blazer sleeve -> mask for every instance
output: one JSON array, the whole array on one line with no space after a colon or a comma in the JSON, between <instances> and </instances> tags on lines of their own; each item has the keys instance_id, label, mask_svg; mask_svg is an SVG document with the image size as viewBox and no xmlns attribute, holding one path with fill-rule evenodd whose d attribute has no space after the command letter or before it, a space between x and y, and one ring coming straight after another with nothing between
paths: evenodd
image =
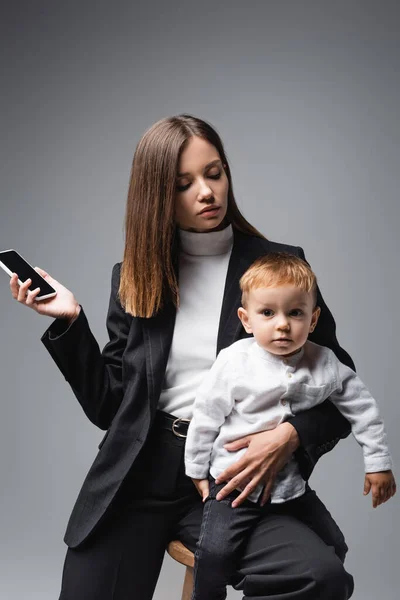
<instances>
[{"instance_id":1,"label":"blazer sleeve","mask_svg":"<svg viewBox=\"0 0 400 600\"><path fill-rule=\"evenodd\" d=\"M127 342L132 317L126 314L117 297L119 288L120 270L121 263L117 263L112 269L111 292L106 323L109 339L102 352L90 328L86 316L82 307L78 318L68 327L65 320L56 319L43 334L41 340L69 384L88 418L101 429L108 429L121 403L123 396L123 383L122 358Z\"/></svg>"},{"instance_id":2,"label":"blazer sleeve","mask_svg":"<svg viewBox=\"0 0 400 600\"><path fill-rule=\"evenodd\" d=\"M347 437L351 431L350 423L328 399L321 404L293 417L289 421L295 428L299 437L301 447L295 452L303 479L308 480L319 458L334 447L340 439ZM309 338L313 342L331 349L342 363L355 370L355 366L349 354L340 346L336 336L336 326L333 316L323 299L321 292L318 287L317 292L317 303L321 310L317 326ZM298 247L298 255L307 262L302 248Z\"/></svg>"}]
</instances>

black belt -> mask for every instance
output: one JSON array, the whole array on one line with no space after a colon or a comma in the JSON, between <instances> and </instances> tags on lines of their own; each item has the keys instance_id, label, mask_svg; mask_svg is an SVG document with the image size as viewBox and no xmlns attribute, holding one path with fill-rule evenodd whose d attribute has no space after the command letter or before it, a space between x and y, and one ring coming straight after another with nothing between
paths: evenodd
<instances>
[{"instance_id":1,"label":"black belt","mask_svg":"<svg viewBox=\"0 0 400 600\"><path fill-rule=\"evenodd\" d=\"M159 410L157 410L155 418L155 424L161 428L166 429L170 431L176 436L182 438L187 438L187 432L190 421L190 419L182 418L178 418L174 416Z\"/></svg>"}]
</instances>

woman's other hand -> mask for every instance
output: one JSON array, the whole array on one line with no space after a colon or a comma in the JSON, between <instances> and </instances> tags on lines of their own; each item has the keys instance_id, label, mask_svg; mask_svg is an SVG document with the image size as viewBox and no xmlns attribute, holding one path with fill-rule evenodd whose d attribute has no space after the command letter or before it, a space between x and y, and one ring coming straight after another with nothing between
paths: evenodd
<instances>
[{"instance_id":1,"label":"woman's other hand","mask_svg":"<svg viewBox=\"0 0 400 600\"><path fill-rule=\"evenodd\" d=\"M261 501L262 505L266 503L270 495L277 473L286 465L299 445L298 433L290 423L284 422L274 429L246 436L223 446L229 451L236 451L247 446L247 450L239 460L234 463L218 476L216 483L228 482L226 486L217 494L217 500L221 500L235 489L242 489L241 493L232 504L233 507L239 506L260 483L265 485Z\"/></svg>"},{"instance_id":2,"label":"woman's other hand","mask_svg":"<svg viewBox=\"0 0 400 600\"><path fill-rule=\"evenodd\" d=\"M31 282L30 278L21 285L18 284L18 275L14 272L10 280L10 287L13 298L22 304L31 308L41 315L67 320L71 322L75 320L79 314L80 310L80 306L71 292L41 268L35 266L35 269L57 292L56 296L44 300L36 301L35 298L40 292L40 288L30 291L28 289Z\"/></svg>"}]
</instances>

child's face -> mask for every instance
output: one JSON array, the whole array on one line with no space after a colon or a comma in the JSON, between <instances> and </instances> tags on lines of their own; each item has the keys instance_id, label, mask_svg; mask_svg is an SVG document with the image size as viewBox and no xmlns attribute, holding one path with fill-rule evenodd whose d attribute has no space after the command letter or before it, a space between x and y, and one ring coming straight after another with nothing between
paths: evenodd
<instances>
[{"instance_id":1,"label":"child's face","mask_svg":"<svg viewBox=\"0 0 400 600\"><path fill-rule=\"evenodd\" d=\"M320 307L314 307L313 294L302 290L292 285L284 285L277 287L261 288L249 291L247 309L240 307L237 313L246 331L253 334L258 344L273 355L288 356L297 352L305 343L309 334L316 326L320 312Z\"/></svg>"}]
</instances>

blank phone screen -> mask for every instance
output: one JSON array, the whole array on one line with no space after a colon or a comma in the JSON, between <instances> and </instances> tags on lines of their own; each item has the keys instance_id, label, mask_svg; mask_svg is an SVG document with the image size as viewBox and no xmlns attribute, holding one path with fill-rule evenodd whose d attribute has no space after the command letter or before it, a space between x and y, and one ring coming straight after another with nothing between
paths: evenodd
<instances>
[{"instance_id":1,"label":"blank phone screen","mask_svg":"<svg viewBox=\"0 0 400 600\"><path fill-rule=\"evenodd\" d=\"M0 252L0 261L13 273L17 273L19 280L23 282L29 278L33 279L31 284L28 289L32 291L38 287L40 287L39 296L50 294L55 292L54 288L47 283L34 269L27 261L14 250Z\"/></svg>"}]
</instances>

